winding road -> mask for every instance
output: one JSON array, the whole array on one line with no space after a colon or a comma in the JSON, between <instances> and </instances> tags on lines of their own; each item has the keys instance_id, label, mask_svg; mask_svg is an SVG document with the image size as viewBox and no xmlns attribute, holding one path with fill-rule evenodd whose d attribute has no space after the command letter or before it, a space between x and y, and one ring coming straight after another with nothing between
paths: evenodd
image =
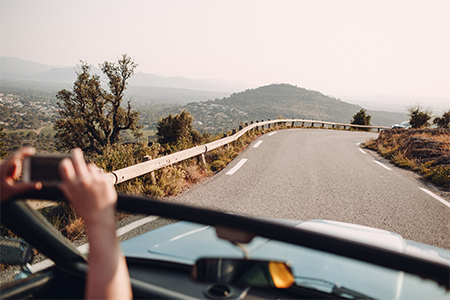
<instances>
[{"instance_id":1,"label":"winding road","mask_svg":"<svg viewBox=\"0 0 450 300\"><path fill-rule=\"evenodd\" d=\"M271 132L259 137L224 169L214 176L174 197L164 200L252 216L301 220L323 219L346 222L369 226L398 233L407 239L436 246L450 250L450 199L433 186L422 181L413 173L394 166L374 152L361 148L360 144L377 137L377 133L313 129L292 129ZM174 221L152 216L144 217L136 215L121 222L117 234L121 242L148 231L158 228ZM32 265L31 270L36 272L53 264L50 260L44 260ZM9 282L16 269L12 269L0 275L4 283ZM80 240L76 245L81 252L87 252L89 247Z\"/></svg>"},{"instance_id":2,"label":"winding road","mask_svg":"<svg viewBox=\"0 0 450 300\"><path fill-rule=\"evenodd\" d=\"M444 248L450 249L450 202L419 179L410 172L395 167L372 151L361 148L359 144L376 137L377 133L356 132L313 129L294 129L278 131L266 134L257 139L230 164L223 170L211 178L170 199L171 201L253 216L302 220L325 219L352 223L374 227L398 233L408 239Z\"/></svg>"}]
</instances>

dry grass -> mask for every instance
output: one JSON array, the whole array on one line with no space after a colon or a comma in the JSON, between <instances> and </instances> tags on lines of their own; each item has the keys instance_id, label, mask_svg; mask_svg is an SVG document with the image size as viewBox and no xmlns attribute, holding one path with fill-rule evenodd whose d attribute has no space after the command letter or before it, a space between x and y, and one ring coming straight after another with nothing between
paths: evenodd
<instances>
[{"instance_id":1,"label":"dry grass","mask_svg":"<svg viewBox=\"0 0 450 300\"><path fill-rule=\"evenodd\" d=\"M403 145L408 139L413 137L424 138L425 141L429 140L439 142L438 147L434 150L442 152L443 157L450 154L450 131L442 129L422 129L418 130L389 130L382 132L376 140L370 140L365 143L366 148L377 151L380 155L391 160L397 166L420 172L424 178L436 184L445 188L450 188L450 165L440 165L434 160L425 162L415 157L408 157L406 150L401 150Z\"/></svg>"},{"instance_id":2,"label":"dry grass","mask_svg":"<svg viewBox=\"0 0 450 300\"><path fill-rule=\"evenodd\" d=\"M86 230L84 221L80 218L76 218L78 219L73 220L68 224L66 225L62 231L62 232L70 241L74 241L84 236Z\"/></svg>"},{"instance_id":3,"label":"dry grass","mask_svg":"<svg viewBox=\"0 0 450 300\"><path fill-rule=\"evenodd\" d=\"M282 125L277 127L273 126L270 129L260 130L256 132L249 132L233 143L216 149L205 154L206 165L202 165L196 158L191 159L177 165L169 166L154 172L154 177L149 174L124 182L116 186L117 190L128 194L141 195L148 195L158 197L167 197L176 195L180 193L185 189L197 183L221 170L230 162L254 140L264 133L289 127ZM45 208L38 211L57 229L70 240L73 241L84 236L86 231L84 222L76 213L70 205L66 204ZM135 147L129 146L122 146L116 151L108 148L107 155L96 159L95 163L99 165L106 170L117 169L117 164L123 164L122 168L141 161L144 155L149 155L152 157L157 157L160 150L154 146L149 149L147 149L141 145ZM129 216L129 214L121 212L116 212L116 218L118 221ZM13 236L12 232L2 226L2 234L5 236Z\"/></svg>"}]
</instances>

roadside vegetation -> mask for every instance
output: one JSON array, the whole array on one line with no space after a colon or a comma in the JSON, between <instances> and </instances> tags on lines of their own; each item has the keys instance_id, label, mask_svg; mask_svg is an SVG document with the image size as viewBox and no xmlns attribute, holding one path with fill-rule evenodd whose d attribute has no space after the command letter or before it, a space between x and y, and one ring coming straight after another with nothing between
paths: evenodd
<instances>
[{"instance_id":1,"label":"roadside vegetation","mask_svg":"<svg viewBox=\"0 0 450 300\"><path fill-rule=\"evenodd\" d=\"M430 110L421 108L420 106L409 107L411 129L394 129L382 131L377 139L366 142L365 147L376 151L382 156L388 159L397 166L415 171L422 175L423 178L447 190L450 190L450 131L449 127L450 119L450 111L445 112L441 117L435 117L433 123L438 128L428 128L431 124L432 114Z\"/></svg>"},{"instance_id":2,"label":"roadside vegetation","mask_svg":"<svg viewBox=\"0 0 450 300\"><path fill-rule=\"evenodd\" d=\"M350 124L355 125L360 125L369 126L371 125L370 120L371 122L371 116L367 114L365 109L361 109L359 112L354 115L352 120L351 120ZM362 127L362 130L366 131L370 131L370 129L368 128L363 129Z\"/></svg>"},{"instance_id":3,"label":"roadside vegetation","mask_svg":"<svg viewBox=\"0 0 450 300\"><path fill-rule=\"evenodd\" d=\"M103 88L97 75L90 75L91 68L84 62L71 91L64 89L56 92L56 101L46 101L58 106L60 110L49 110L41 116L46 120L34 120L32 125L22 122L22 115L32 114L34 107L32 102L19 102L26 96L16 97L11 93L2 103L22 112L8 115L8 117L21 116L21 125L13 127L14 119L7 121L8 132L0 129L0 154L2 158L24 146L32 146L42 153L66 153L75 146L84 150L86 160L94 163L106 172L110 172L196 146L208 143L233 133L224 129L220 134L213 130L200 133L196 128L193 115L187 109L177 113L169 113L164 117L159 118L154 127L143 130L143 126L139 122L141 111L132 109L130 101L124 103L124 93L127 88L127 80L132 76L137 64L125 54L115 63L105 62L99 66L108 79L109 91ZM286 123L266 129L252 130L246 133L235 142L206 153L203 158L192 158L116 185L118 192L138 195L167 198L178 194L190 186L199 182L223 169L257 137L269 131L290 127L291 123L286 118ZM366 146L375 149L393 160L396 164L424 172L425 176L443 186L448 185L448 165L437 163L436 159L422 163L410 157L401 148L400 136L383 133L384 139L368 142ZM327 103L331 100L317 92L303 90L289 85L272 85L255 90L232 95L230 99L242 104L247 95L259 104L248 103L252 107L256 107L263 102L268 106L274 96L282 97L287 104L291 105L300 92L308 100L308 111L313 111L317 105ZM75 240L84 235L85 230L83 222L68 204L64 204L39 210L64 236L71 240ZM360 109L353 117L350 124L361 125L370 125L371 117L366 111L356 106L344 104L338 99L332 99L334 110L342 106ZM216 120L235 128L243 122L236 125L222 112L215 112ZM439 147L449 152L448 130L447 139L443 137ZM280 112L268 108L267 115L278 115L277 119L283 119ZM233 113L248 120L249 114L233 109ZM448 115L444 115L436 124L448 124ZM216 109L220 108L219 100L207 104ZM2 226L1 235L8 236L13 234ZM419 106L418 110L411 110L415 115L423 117L422 111ZM118 221L128 215L119 212L117 216ZM204 115L209 115L203 106L200 111ZM342 114L342 118L348 119L347 114ZM307 115L313 117L322 117L322 115ZM307 128L321 128L316 125ZM427 124L431 118L425 118ZM357 130L351 127L346 130ZM220 127L210 125L216 129Z\"/></svg>"}]
</instances>

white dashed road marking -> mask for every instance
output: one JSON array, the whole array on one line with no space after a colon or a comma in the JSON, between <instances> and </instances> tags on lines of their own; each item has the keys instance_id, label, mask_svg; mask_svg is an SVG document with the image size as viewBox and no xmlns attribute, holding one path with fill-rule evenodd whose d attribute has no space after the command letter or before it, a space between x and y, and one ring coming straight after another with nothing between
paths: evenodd
<instances>
[{"instance_id":1,"label":"white dashed road marking","mask_svg":"<svg viewBox=\"0 0 450 300\"><path fill-rule=\"evenodd\" d=\"M373 161L378 164L388 170L392 170L392 169L379 162L375 160Z\"/></svg>"},{"instance_id":2,"label":"white dashed road marking","mask_svg":"<svg viewBox=\"0 0 450 300\"><path fill-rule=\"evenodd\" d=\"M243 159L237 163L231 170L226 173L226 175L232 175L237 171L246 163L247 159Z\"/></svg>"},{"instance_id":3,"label":"white dashed road marking","mask_svg":"<svg viewBox=\"0 0 450 300\"><path fill-rule=\"evenodd\" d=\"M418 189L420 189L426 193L431 196L445 205L450 208L450 203L442 198L438 196L432 192L426 189L418 187L420 188Z\"/></svg>"},{"instance_id":4,"label":"white dashed road marking","mask_svg":"<svg viewBox=\"0 0 450 300\"><path fill-rule=\"evenodd\" d=\"M258 141L253 147L253 148L257 148L263 141Z\"/></svg>"}]
</instances>

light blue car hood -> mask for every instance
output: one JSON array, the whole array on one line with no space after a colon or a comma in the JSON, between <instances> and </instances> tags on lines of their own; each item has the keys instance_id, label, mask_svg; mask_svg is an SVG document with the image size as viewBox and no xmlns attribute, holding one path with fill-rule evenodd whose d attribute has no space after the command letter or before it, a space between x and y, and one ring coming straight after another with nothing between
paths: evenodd
<instances>
[{"instance_id":1,"label":"light blue car hood","mask_svg":"<svg viewBox=\"0 0 450 300\"><path fill-rule=\"evenodd\" d=\"M323 252L272 240L256 237L247 245L247 249L252 259L264 259L279 260L289 262L298 282L306 278L313 278L332 282L375 298L388 299L449 299L450 294L433 282L420 279L419 277ZM213 227L182 221L149 232L121 243L122 249L127 257L133 257L173 261L186 264L194 264L197 259L207 257L217 257L242 258L244 252L229 242L218 238ZM390 232L363 226L338 222L321 220L305 221L274 220L292 226L355 241L407 254L434 261L444 262L450 266L450 251L403 239L400 235Z\"/></svg>"}]
</instances>

